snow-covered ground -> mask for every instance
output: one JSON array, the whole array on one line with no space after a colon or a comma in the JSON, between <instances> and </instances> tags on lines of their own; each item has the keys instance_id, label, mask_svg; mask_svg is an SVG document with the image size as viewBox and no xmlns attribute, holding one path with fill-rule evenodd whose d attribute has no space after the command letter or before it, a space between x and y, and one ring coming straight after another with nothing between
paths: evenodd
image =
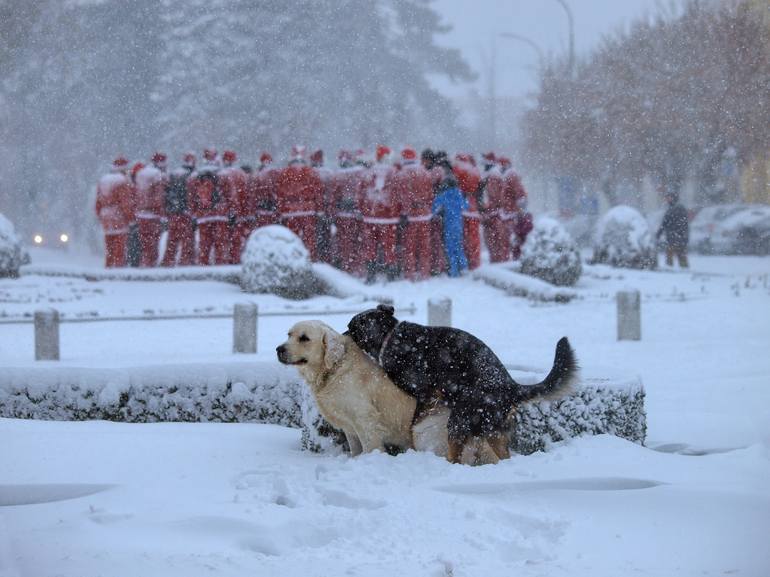
<instances>
[{"instance_id":1,"label":"snow-covered ground","mask_svg":"<svg viewBox=\"0 0 770 577\"><path fill-rule=\"evenodd\" d=\"M692 256L692 270L631 271L589 265L575 290L581 297L567 304L534 304L469 278L376 286L399 306L416 305L416 314L403 318L425 323L427 299L442 295L453 298L453 324L485 339L506 363L540 369L550 365L557 338L568 335L586 372L639 375L647 389L648 438L646 448L608 436L570 440L541 453L479 468L456 466L428 454L368 455L356 459L299 452L299 431L266 425L69 423L0 420L0 577L23 576L362 575L442 576L521 575L659 576L730 575L765 577L770 574L770 354L770 258L702 257ZM34 374L38 366L105 367L242 363L254 359L273 361L274 349L296 317L271 316L259 320L259 351L256 356L232 355L231 320L136 321L62 324L61 363L34 363L32 325L0 325L0 366ZM27 276L0 282L0 315L15 318L50 305L73 317L91 312L104 316L167 312L226 311L236 302L256 301L261 311L367 307L364 296L341 300L325 297L299 302L263 295L245 295L234 285L212 282L90 282L80 279ZM642 342L617 342L614 293L629 287L642 291ZM350 314L323 316L330 325L343 330ZM50 256L32 254L35 264Z\"/></svg>"}]
</instances>

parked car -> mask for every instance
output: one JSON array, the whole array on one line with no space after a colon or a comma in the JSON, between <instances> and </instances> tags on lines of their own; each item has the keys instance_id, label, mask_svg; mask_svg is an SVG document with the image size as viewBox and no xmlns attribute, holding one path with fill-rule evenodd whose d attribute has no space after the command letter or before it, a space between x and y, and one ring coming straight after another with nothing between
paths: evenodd
<instances>
[{"instance_id":1,"label":"parked car","mask_svg":"<svg viewBox=\"0 0 770 577\"><path fill-rule=\"evenodd\" d=\"M747 205L747 207L729 216L716 226L711 242L714 252L721 254L770 255L770 206L762 205Z\"/></svg>"},{"instance_id":2,"label":"parked car","mask_svg":"<svg viewBox=\"0 0 770 577\"><path fill-rule=\"evenodd\" d=\"M718 226L724 221L733 215L746 209L753 205L735 203L731 204L723 204L707 206L699 210L695 216L691 221L690 226L689 248L693 251L704 254L713 254L715 249L712 239Z\"/></svg>"}]
</instances>

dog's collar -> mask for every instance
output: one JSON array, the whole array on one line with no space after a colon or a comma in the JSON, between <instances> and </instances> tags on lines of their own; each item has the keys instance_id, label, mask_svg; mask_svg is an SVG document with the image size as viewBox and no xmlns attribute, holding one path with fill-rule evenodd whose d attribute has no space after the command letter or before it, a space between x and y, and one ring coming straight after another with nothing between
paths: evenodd
<instances>
[{"instance_id":1,"label":"dog's collar","mask_svg":"<svg viewBox=\"0 0 770 577\"><path fill-rule=\"evenodd\" d=\"M382 343L378 356L378 362L381 367L383 365L382 360L383 354L391 338L398 327L402 323L399 321L388 333Z\"/></svg>"}]
</instances>

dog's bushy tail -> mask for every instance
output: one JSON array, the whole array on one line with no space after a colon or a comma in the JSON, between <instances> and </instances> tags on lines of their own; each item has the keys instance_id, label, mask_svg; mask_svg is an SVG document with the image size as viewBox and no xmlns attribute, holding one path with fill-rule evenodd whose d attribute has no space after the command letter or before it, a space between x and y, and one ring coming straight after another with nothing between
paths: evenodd
<instances>
[{"instance_id":1,"label":"dog's bushy tail","mask_svg":"<svg viewBox=\"0 0 770 577\"><path fill-rule=\"evenodd\" d=\"M560 397L569 393L578 376L579 368L575 354L567 338L563 336L557 343L553 367L544 380L534 385L518 385L516 402L521 403L537 399L551 399Z\"/></svg>"}]
</instances>

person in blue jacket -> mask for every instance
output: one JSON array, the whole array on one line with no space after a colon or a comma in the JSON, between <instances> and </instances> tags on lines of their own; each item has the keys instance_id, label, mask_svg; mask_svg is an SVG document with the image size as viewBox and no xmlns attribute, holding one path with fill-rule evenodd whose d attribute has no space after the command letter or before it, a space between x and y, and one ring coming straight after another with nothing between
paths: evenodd
<instances>
[{"instance_id":1,"label":"person in blue jacket","mask_svg":"<svg viewBox=\"0 0 770 577\"><path fill-rule=\"evenodd\" d=\"M469 209L469 203L460 190L456 181L451 173L444 178L438 188L438 193L433 202L432 209L434 215L442 214L443 220L443 231L444 245L449 265L449 277L458 277L461 271L468 268L467 260L463 247L463 219L462 212Z\"/></svg>"}]
</instances>

